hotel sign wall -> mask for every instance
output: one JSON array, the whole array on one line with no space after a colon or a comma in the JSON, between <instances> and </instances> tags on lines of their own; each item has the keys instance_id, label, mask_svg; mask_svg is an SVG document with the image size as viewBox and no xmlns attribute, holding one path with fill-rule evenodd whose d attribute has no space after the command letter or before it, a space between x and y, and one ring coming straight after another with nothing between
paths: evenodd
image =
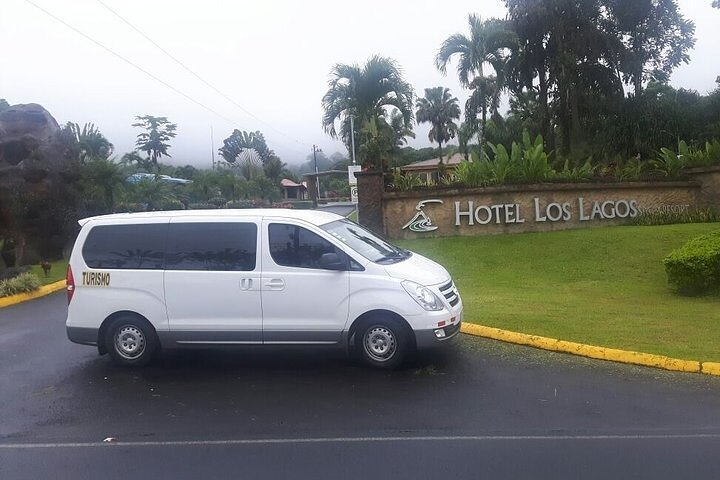
<instances>
[{"instance_id":1,"label":"hotel sign wall","mask_svg":"<svg viewBox=\"0 0 720 480\"><path fill-rule=\"evenodd\" d=\"M699 189L692 185L679 185L667 188L658 187L578 189L531 191L484 190L477 193L458 191L431 197L397 193L383 196L383 215L386 235L395 238L415 238L423 236L465 235L527 232L554 230L626 223L646 211L684 211L696 206Z\"/></svg>"}]
</instances>

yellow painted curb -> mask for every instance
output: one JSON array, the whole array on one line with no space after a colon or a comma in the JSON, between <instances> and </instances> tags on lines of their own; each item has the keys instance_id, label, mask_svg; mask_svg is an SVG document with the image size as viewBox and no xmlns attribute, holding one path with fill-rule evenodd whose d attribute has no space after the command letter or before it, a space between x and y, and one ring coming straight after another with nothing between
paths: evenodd
<instances>
[{"instance_id":1,"label":"yellow painted curb","mask_svg":"<svg viewBox=\"0 0 720 480\"><path fill-rule=\"evenodd\" d=\"M0 308L1 308L17 304L30 300L42 297L61 290L65 289L66 285L65 279L47 285L41 286L39 289L32 292L19 294L5 297L0 297Z\"/></svg>"},{"instance_id":2,"label":"yellow painted curb","mask_svg":"<svg viewBox=\"0 0 720 480\"><path fill-rule=\"evenodd\" d=\"M660 355L630 351L589 345L534 335L515 332L475 324L463 323L461 329L463 333L542 349L573 354L586 357L630 364L648 366L667 370L715 375L720 376L720 363L677 359Z\"/></svg>"}]
</instances>

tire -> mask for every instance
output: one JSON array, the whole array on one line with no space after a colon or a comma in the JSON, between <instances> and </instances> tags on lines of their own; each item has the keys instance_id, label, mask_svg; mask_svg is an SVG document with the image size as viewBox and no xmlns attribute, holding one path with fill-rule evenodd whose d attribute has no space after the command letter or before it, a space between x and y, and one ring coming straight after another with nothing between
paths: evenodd
<instances>
[{"instance_id":1,"label":"tire","mask_svg":"<svg viewBox=\"0 0 720 480\"><path fill-rule=\"evenodd\" d=\"M143 366L149 363L157 352L159 344L155 330L145 319L130 315L124 315L112 321L105 334L105 346L114 363L121 366Z\"/></svg>"},{"instance_id":2,"label":"tire","mask_svg":"<svg viewBox=\"0 0 720 480\"><path fill-rule=\"evenodd\" d=\"M355 334L355 347L363 363L374 368L385 369L394 369L401 365L408 355L411 346L410 337L404 328L396 323L384 320L371 321L360 326Z\"/></svg>"}]
</instances>

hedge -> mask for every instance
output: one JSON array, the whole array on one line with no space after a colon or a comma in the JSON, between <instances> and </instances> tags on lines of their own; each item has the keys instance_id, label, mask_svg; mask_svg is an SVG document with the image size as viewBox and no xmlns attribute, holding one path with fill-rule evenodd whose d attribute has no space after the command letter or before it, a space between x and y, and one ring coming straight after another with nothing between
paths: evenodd
<instances>
[{"instance_id":1,"label":"hedge","mask_svg":"<svg viewBox=\"0 0 720 480\"><path fill-rule=\"evenodd\" d=\"M691 295L700 294L720 290L720 230L690 240L686 244L670 253L663 261L669 282L677 289L679 293Z\"/></svg>"},{"instance_id":2,"label":"hedge","mask_svg":"<svg viewBox=\"0 0 720 480\"><path fill-rule=\"evenodd\" d=\"M30 292L36 290L40 287L41 283L38 277L31 273L23 273L15 277L0 281L0 297L8 296L23 293Z\"/></svg>"}]
</instances>

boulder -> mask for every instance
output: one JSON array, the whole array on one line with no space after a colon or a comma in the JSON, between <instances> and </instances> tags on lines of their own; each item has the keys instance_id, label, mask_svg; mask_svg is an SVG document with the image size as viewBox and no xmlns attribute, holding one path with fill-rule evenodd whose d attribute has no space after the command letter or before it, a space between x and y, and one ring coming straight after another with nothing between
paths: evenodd
<instances>
[{"instance_id":1,"label":"boulder","mask_svg":"<svg viewBox=\"0 0 720 480\"><path fill-rule=\"evenodd\" d=\"M57 122L47 110L38 104L11 105L0 112L0 238L12 238L16 246L16 265L32 262L39 258L43 259L60 256L62 252L52 247L48 248L48 238L62 233L73 206L72 184L75 165L73 159L66 155L68 148L61 135L61 129Z\"/></svg>"}]
</instances>

